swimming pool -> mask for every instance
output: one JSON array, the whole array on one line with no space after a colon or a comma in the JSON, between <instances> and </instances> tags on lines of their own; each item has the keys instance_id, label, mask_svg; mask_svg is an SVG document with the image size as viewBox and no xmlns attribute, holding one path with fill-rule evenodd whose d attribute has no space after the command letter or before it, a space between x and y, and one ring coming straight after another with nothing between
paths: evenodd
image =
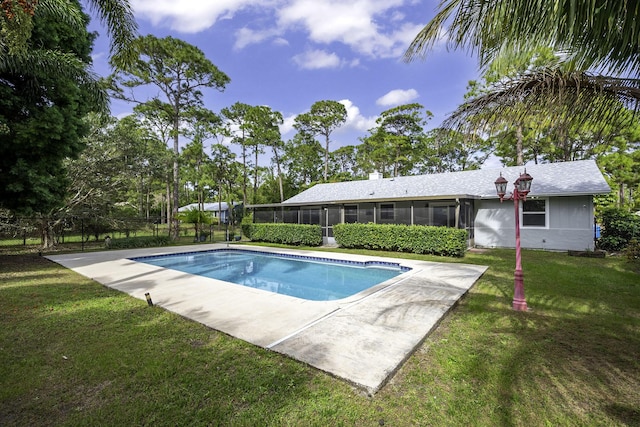
<instances>
[{"instance_id":1,"label":"swimming pool","mask_svg":"<svg viewBox=\"0 0 640 427\"><path fill-rule=\"evenodd\" d=\"M131 258L131 260L202 276L299 298L316 301L327 301L345 298L411 270L397 263L376 261L370 262L345 261L326 258L309 257L300 255L278 254L240 249L219 249L209 251Z\"/></svg>"}]
</instances>

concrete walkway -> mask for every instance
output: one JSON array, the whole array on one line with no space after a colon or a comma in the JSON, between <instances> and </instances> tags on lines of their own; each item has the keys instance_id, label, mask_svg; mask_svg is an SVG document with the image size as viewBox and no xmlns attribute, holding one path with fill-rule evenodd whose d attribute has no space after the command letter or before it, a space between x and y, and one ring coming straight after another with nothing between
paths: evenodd
<instances>
[{"instance_id":1,"label":"concrete walkway","mask_svg":"<svg viewBox=\"0 0 640 427\"><path fill-rule=\"evenodd\" d=\"M133 257L226 248L224 244L98 252L48 256L49 259L111 288L119 290L144 300L149 292L154 304L256 345L284 354L348 381L372 394L379 390L436 326L440 320L485 271L488 267L463 264L437 263L399 259L392 260L413 270L352 296L338 301L310 301L153 266L129 260ZM388 261L393 259L369 257L347 254L243 246L236 248L359 261L376 259Z\"/></svg>"}]
</instances>

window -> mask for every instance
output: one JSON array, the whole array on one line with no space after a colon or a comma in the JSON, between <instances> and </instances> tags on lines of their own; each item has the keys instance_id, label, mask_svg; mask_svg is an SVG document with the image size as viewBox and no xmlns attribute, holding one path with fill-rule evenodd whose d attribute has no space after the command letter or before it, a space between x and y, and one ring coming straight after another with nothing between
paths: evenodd
<instances>
[{"instance_id":1,"label":"window","mask_svg":"<svg viewBox=\"0 0 640 427\"><path fill-rule=\"evenodd\" d=\"M394 219L394 204L381 204L380 207L380 219L383 220L389 220L393 221Z\"/></svg>"},{"instance_id":2,"label":"window","mask_svg":"<svg viewBox=\"0 0 640 427\"><path fill-rule=\"evenodd\" d=\"M456 217L456 207L454 204L444 203L430 203L431 217L431 226L438 226L455 227L456 225L455 221Z\"/></svg>"},{"instance_id":3,"label":"window","mask_svg":"<svg viewBox=\"0 0 640 427\"><path fill-rule=\"evenodd\" d=\"M297 224L299 220L298 217L298 210L294 208L290 209L285 209L283 213L283 222L286 223L290 223Z\"/></svg>"},{"instance_id":4,"label":"window","mask_svg":"<svg viewBox=\"0 0 640 427\"><path fill-rule=\"evenodd\" d=\"M302 224L306 224L319 225L320 223L320 210L318 209L304 209L300 212L302 212Z\"/></svg>"},{"instance_id":5,"label":"window","mask_svg":"<svg viewBox=\"0 0 640 427\"><path fill-rule=\"evenodd\" d=\"M344 222L347 223L356 223L358 219L358 210L357 205L349 205L344 207Z\"/></svg>"},{"instance_id":6,"label":"window","mask_svg":"<svg viewBox=\"0 0 640 427\"><path fill-rule=\"evenodd\" d=\"M547 199L530 199L532 200L527 200L522 203L522 207L521 222L523 227L541 227L543 228L547 226Z\"/></svg>"}]
</instances>

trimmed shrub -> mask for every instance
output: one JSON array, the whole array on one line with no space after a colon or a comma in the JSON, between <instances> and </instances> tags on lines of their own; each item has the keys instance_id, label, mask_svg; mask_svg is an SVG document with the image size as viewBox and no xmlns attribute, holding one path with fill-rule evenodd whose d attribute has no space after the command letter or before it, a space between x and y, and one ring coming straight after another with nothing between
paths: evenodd
<instances>
[{"instance_id":1,"label":"trimmed shrub","mask_svg":"<svg viewBox=\"0 0 640 427\"><path fill-rule=\"evenodd\" d=\"M257 224L243 225L243 232L250 237L252 241L258 241L293 245L320 246L322 243L322 231L319 225L284 224L280 223L259 223ZM249 234L244 230L248 227Z\"/></svg>"},{"instance_id":2,"label":"trimmed shrub","mask_svg":"<svg viewBox=\"0 0 640 427\"><path fill-rule=\"evenodd\" d=\"M617 208L609 208L602 212L602 235L598 242L598 246L602 249L609 251L620 251L626 248L630 241L634 238L640 237L640 217L633 214Z\"/></svg>"},{"instance_id":3,"label":"trimmed shrub","mask_svg":"<svg viewBox=\"0 0 640 427\"><path fill-rule=\"evenodd\" d=\"M241 226L242 234L248 238L249 239L251 239L251 228L254 224L253 223L253 215L251 212L251 214L244 216L241 222Z\"/></svg>"},{"instance_id":4,"label":"trimmed shrub","mask_svg":"<svg viewBox=\"0 0 640 427\"><path fill-rule=\"evenodd\" d=\"M166 246L171 243L171 239L167 236L144 236L142 237L131 237L120 239L111 239L109 245L109 249L123 249L140 248L153 247Z\"/></svg>"},{"instance_id":5,"label":"trimmed shrub","mask_svg":"<svg viewBox=\"0 0 640 427\"><path fill-rule=\"evenodd\" d=\"M409 252L421 254L429 254L460 257L464 256L467 246L467 234L465 230L447 227L394 225L380 224L337 224L333 226L334 237L337 243L346 248L359 248L390 251Z\"/></svg>"}]
</instances>

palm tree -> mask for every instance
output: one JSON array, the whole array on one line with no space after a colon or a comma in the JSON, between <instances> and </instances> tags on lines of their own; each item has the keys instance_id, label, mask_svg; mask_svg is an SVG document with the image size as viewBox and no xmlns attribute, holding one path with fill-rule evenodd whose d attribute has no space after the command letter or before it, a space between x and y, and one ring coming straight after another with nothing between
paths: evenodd
<instances>
[{"instance_id":1,"label":"palm tree","mask_svg":"<svg viewBox=\"0 0 640 427\"><path fill-rule=\"evenodd\" d=\"M465 102L444 123L442 127L468 131L470 126L480 127L492 125L507 118L514 121L534 110L545 110L556 121L579 123L589 117L598 117L605 120L614 117L629 117L627 108L637 108L640 101L640 82L637 78L640 70L640 9L630 0L587 2L578 6L571 0L530 1L512 0L443 0L437 14L417 35L405 53L405 60L410 61L423 56L445 36L452 48L465 48L478 53L481 67L486 69L491 65L499 67L542 46L548 46L561 55L563 61L555 66L535 68L518 74L493 86L489 92ZM626 77L612 77L596 75L585 71L590 68L615 73L626 74Z\"/></svg>"},{"instance_id":2,"label":"palm tree","mask_svg":"<svg viewBox=\"0 0 640 427\"><path fill-rule=\"evenodd\" d=\"M47 14L74 27L83 28L87 25L79 3L59 0L7 0L0 7L0 69L0 73L39 75L61 74L74 79L81 85L89 88L96 106L106 112L108 107L106 91L100 86L97 76L88 69L86 64L75 56L66 52L28 47L28 43L31 33L33 18L41 14ZM91 11L98 16L109 32L111 43L111 63L118 68L136 57L131 43L137 36L137 26L128 0L87 0Z\"/></svg>"},{"instance_id":3,"label":"palm tree","mask_svg":"<svg viewBox=\"0 0 640 427\"><path fill-rule=\"evenodd\" d=\"M435 17L417 35L405 54L405 59L410 60L424 55L445 33L444 28L449 23L446 32L450 46L467 48L478 53L481 65L485 66L506 52L529 50L539 45L552 47L555 51L565 53L568 60L575 62L577 69L600 69L615 74L630 73L633 77L640 69L640 11L636 1L628 0L581 2L577 3L573 0L525 1L519 0L443 0Z\"/></svg>"}]
</instances>

